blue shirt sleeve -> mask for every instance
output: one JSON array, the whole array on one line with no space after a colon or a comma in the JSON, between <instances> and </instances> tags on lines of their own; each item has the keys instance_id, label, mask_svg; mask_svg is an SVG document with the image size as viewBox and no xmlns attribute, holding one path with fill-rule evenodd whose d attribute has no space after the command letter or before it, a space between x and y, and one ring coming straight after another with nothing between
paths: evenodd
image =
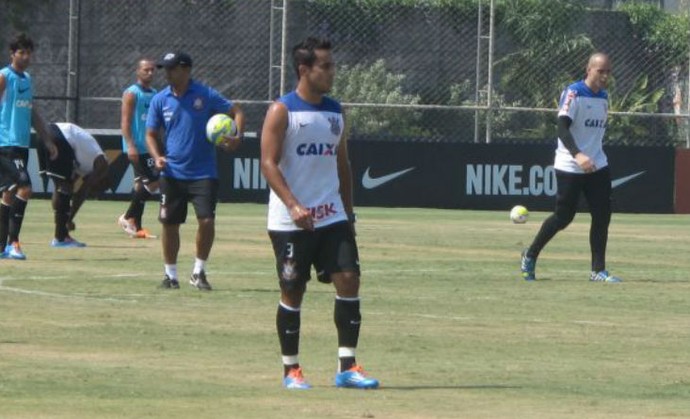
<instances>
[{"instance_id":1,"label":"blue shirt sleeve","mask_svg":"<svg viewBox=\"0 0 690 419\"><path fill-rule=\"evenodd\" d=\"M162 115L162 105L163 101L161 97L156 94L151 100L149 109L147 114L146 129L157 130L162 126L163 122Z\"/></svg>"},{"instance_id":2,"label":"blue shirt sleeve","mask_svg":"<svg viewBox=\"0 0 690 419\"><path fill-rule=\"evenodd\" d=\"M209 97L210 109L215 113L228 113L233 106L233 104L230 100L226 98L216 90L212 88L209 88Z\"/></svg>"}]
</instances>

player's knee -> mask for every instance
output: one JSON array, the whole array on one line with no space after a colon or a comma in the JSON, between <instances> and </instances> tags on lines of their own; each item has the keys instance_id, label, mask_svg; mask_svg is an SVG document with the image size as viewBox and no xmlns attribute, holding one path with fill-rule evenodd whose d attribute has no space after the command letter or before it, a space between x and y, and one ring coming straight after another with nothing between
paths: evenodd
<instances>
[{"instance_id":1,"label":"player's knee","mask_svg":"<svg viewBox=\"0 0 690 419\"><path fill-rule=\"evenodd\" d=\"M283 300L288 301L293 303L297 303L297 307L301 303L302 297L306 291L306 281L292 279L288 280L280 278L279 283Z\"/></svg>"},{"instance_id":2,"label":"player's knee","mask_svg":"<svg viewBox=\"0 0 690 419\"><path fill-rule=\"evenodd\" d=\"M30 199L32 194L32 189L30 185L23 185L25 186L18 187L16 191L16 196L25 201Z\"/></svg>"},{"instance_id":3,"label":"player's knee","mask_svg":"<svg viewBox=\"0 0 690 419\"><path fill-rule=\"evenodd\" d=\"M340 272L331 274L331 278L333 282L337 292L339 296L346 297L354 297L358 296L360 281L360 277L358 273L354 272Z\"/></svg>"}]
</instances>

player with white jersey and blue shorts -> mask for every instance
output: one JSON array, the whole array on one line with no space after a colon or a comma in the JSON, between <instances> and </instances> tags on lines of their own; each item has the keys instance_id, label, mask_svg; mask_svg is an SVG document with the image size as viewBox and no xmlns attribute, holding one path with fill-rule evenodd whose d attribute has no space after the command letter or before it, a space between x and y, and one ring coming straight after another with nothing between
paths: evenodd
<instances>
[{"instance_id":1,"label":"player with white jersey and blue shorts","mask_svg":"<svg viewBox=\"0 0 690 419\"><path fill-rule=\"evenodd\" d=\"M606 155L603 150L603 138L607 127L608 105L608 95L606 89L611 72L611 65L608 55L601 53L595 53L588 60L585 79L572 84L565 89L560 98L558 114L558 132L559 136L554 165L557 183L556 207L554 213L544 221L532 244L522 252L521 269L523 279L530 281L536 280L535 270L537 258L542 250L558 231L565 229L571 222L575 216L580 195L584 195L591 215L591 224L589 238L591 253L591 271L589 279L596 282L621 282L620 278L610 275L606 268L606 250L608 238L608 230L611 217L611 176Z\"/></svg>"},{"instance_id":2,"label":"player with white jersey and blue shorts","mask_svg":"<svg viewBox=\"0 0 690 419\"><path fill-rule=\"evenodd\" d=\"M34 42L25 34L19 34L10 43L10 65L0 70L0 191L2 195L0 212L0 257L21 260L27 259L19 242L19 237L28 201L32 192L30 176L27 171L31 131L32 126L44 142L52 159L57 158L57 148L43 120L34 107L32 79L27 71L34 48Z\"/></svg>"},{"instance_id":3,"label":"player with white jersey and blue shorts","mask_svg":"<svg viewBox=\"0 0 690 419\"><path fill-rule=\"evenodd\" d=\"M147 148L161 174L160 183L161 196L159 217L162 227L162 242L165 272L161 287L167 289L179 289L177 270L177 258L180 246L179 226L186 221L188 202L192 203L197 218L198 226L196 237L196 256L189 284L200 290L209 292L212 288L206 277L205 268L215 236L215 213L218 191L218 177L215 145L206 140L206 124L214 114L223 113L235 119L238 130L237 136L223 138L218 147L225 151L233 151L239 147L245 123L244 114L238 104L233 103L214 89L191 78L192 58L184 52L169 52L157 63L157 67L164 68L169 85L153 97L147 117L146 136ZM158 134L163 132L162 151L159 145Z\"/></svg>"},{"instance_id":4,"label":"player with white jersey and blue shorts","mask_svg":"<svg viewBox=\"0 0 690 419\"><path fill-rule=\"evenodd\" d=\"M127 156L134 171L134 181L132 198L129 206L125 213L118 218L118 223L131 238L156 238L148 230L142 227L142 219L146 203L158 190L159 173L155 166L154 160L148 152L146 146L146 120L151 100L157 92L152 86L155 69L155 63L152 59L143 58L138 61L136 72L137 81L126 89L123 94L121 112L122 150Z\"/></svg>"},{"instance_id":5,"label":"player with white jersey and blue shorts","mask_svg":"<svg viewBox=\"0 0 690 419\"><path fill-rule=\"evenodd\" d=\"M338 337L338 370L335 376L335 386L340 387L366 389L379 387L379 380L369 377L355 360L355 351L358 344L361 320L359 291L360 279L359 257L355 237L351 177L343 112L340 103L324 95L332 88L335 70L330 41L309 37L293 48L293 63L298 79L296 90L280 98L270 106L265 119L261 139L261 167L270 189L268 216L268 230L276 260L276 267L281 294L276 317L276 323L283 363L283 386L288 389L307 389L312 387L304 378L298 357L301 319L300 310L312 267L316 270L318 281L334 284L336 290L334 316Z\"/></svg>"}]
</instances>

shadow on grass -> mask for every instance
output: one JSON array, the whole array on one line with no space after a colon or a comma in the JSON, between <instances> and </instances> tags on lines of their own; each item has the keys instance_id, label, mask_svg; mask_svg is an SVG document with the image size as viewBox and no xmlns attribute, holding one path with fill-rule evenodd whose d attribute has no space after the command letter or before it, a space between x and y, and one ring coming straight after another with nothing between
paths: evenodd
<instances>
[{"instance_id":1,"label":"shadow on grass","mask_svg":"<svg viewBox=\"0 0 690 419\"><path fill-rule=\"evenodd\" d=\"M399 386L381 386L377 391L393 390L400 391L436 390L450 389L451 390L469 390L494 389L498 390L507 389L520 389L520 386L515 386L495 384L488 384L484 385L421 385Z\"/></svg>"}]
</instances>

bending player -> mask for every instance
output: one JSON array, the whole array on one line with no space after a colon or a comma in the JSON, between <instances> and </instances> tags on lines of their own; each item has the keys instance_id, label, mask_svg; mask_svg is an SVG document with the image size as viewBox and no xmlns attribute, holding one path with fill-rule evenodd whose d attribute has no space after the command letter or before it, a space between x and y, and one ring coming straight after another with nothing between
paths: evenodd
<instances>
[{"instance_id":1,"label":"bending player","mask_svg":"<svg viewBox=\"0 0 690 419\"><path fill-rule=\"evenodd\" d=\"M106 190L109 185L108 174L108 163L100 146L93 136L77 125L70 123L54 123L49 125L49 130L55 138L55 142L58 149L58 157L54 160L49 159L45 147L39 142L39 166L41 174L49 177L53 180L55 187L52 198L52 204L55 220L55 235L51 243L51 247L83 247L87 245L72 238L68 231L75 229L74 218L87 197L95 196ZM81 180L80 186L75 191L75 186Z\"/></svg>"}]
</instances>

